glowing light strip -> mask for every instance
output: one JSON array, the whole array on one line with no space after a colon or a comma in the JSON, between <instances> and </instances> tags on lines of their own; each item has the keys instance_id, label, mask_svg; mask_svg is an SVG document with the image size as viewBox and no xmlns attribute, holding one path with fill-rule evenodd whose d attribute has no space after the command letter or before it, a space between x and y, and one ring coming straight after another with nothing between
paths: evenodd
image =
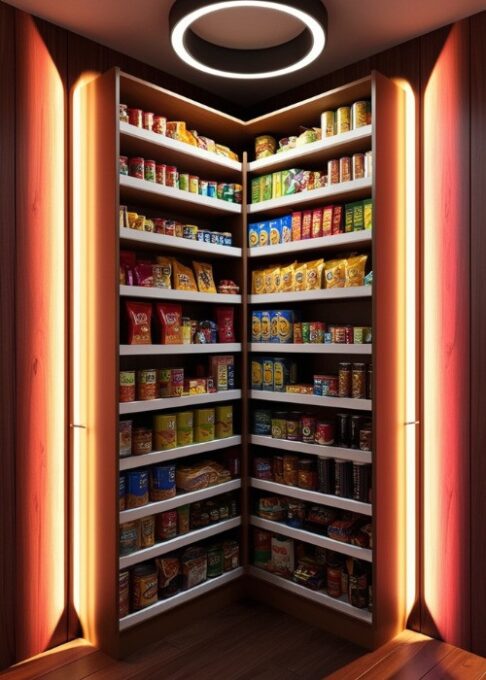
<instances>
[{"instance_id":1,"label":"glowing light strip","mask_svg":"<svg viewBox=\"0 0 486 680\"><path fill-rule=\"evenodd\" d=\"M232 1L214 3L193 11L181 19L175 26L171 35L171 40L173 48L180 58L184 60L190 66L209 74L221 77L250 80L276 77L294 72L305 67L314 61L324 49L326 40L324 30L320 23L307 13L295 8L280 3L263 0L230 0ZM218 11L236 8L241 8L251 7L269 9L287 14L301 21L310 31L313 43L311 49L303 58L291 65L278 70L256 73L230 72L210 67L195 59L186 48L184 39L186 32L192 24L204 16Z\"/></svg>"}]
</instances>

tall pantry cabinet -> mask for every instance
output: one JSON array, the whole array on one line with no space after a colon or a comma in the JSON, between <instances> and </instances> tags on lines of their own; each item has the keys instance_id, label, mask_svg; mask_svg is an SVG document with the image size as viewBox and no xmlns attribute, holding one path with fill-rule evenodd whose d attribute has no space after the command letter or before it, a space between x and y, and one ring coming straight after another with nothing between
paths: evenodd
<instances>
[{"instance_id":1,"label":"tall pantry cabinet","mask_svg":"<svg viewBox=\"0 0 486 680\"><path fill-rule=\"evenodd\" d=\"M78 86L74 94L72 136L72 409L73 599L85 636L106 651L119 655L210 609L247 594L339 632L371 648L390 638L405 626L405 388L406 348L404 340L406 263L405 258L405 103L402 89L379 74L245 123L125 74L115 69ZM256 527L367 562L372 576L372 612L253 566L252 534ZM119 619L119 571L212 538L240 542L240 564L222 574ZM198 318L211 318L215 307L232 306L235 318L236 342L223 345L126 345L123 327L123 305L126 300L177 302ZM127 458L118 458L120 420L221 404L233 405L234 431L230 437ZM283 354L318 373L335 368L338 361L366 360L374 366L371 399L356 400L251 390L250 365L253 357ZM253 460L256 455L272 455L280 451L372 464L372 502L366 503L254 479ZM372 452L280 441L254 435L251 419L256 408L294 409L295 403L332 417L338 411L367 414L374 424ZM239 460L239 473L223 483L119 513L119 476L122 471L164 463L217 458L229 454ZM356 288L253 295L250 286L252 271L268 263L312 260L355 251L367 253L373 269L373 285ZM248 249L247 224L313 207L367 198L373 199L374 219L372 230ZM119 371L149 368L189 367L218 355L234 356L235 384L231 389L213 393L119 404ZM309 345L259 345L250 341L251 311L277 305L326 319L372 326L372 345L350 346ZM361 514L372 522L372 547L362 548L256 517L255 502L262 491ZM119 285L119 252L127 250L212 263L216 279L233 279L240 291L230 295ZM126 556L119 556L119 525L195 502L229 497L239 499L232 517ZM329 160L372 149L373 177L251 204L248 186L252 177L291 167L323 168ZM319 125L321 112L368 98L372 103L372 125L253 162L253 137L269 132L281 137L294 133L300 125ZM119 155L148 157L205 178L243 185L243 205L191 193L119 174ZM241 163L118 121L119 103L159 113L239 151ZM232 234L231 246L126 229L119 222L119 205L150 215L160 215Z\"/></svg>"}]
</instances>

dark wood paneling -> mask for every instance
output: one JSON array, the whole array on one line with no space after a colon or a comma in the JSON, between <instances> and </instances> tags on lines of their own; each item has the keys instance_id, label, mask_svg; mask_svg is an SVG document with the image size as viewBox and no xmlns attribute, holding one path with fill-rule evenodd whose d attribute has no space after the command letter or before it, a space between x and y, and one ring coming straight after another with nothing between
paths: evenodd
<instances>
[{"instance_id":1,"label":"dark wood paneling","mask_svg":"<svg viewBox=\"0 0 486 680\"><path fill-rule=\"evenodd\" d=\"M486 290L485 282L486 262L486 206L484 200L484 188L486 184L486 80L484 76L486 69L486 12L471 18L471 369L471 572L472 597L471 602L471 650L476 653L486 657L486 580L484 576L486 561L486 526L484 519L486 511L486 428L484 388L486 381Z\"/></svg>"},{"instance_id":2,"label":"dark wood paneling","mask_svg":"<svg viewBox=\"0 0 486 680\"><path fill-rule=\"evenodd\" d=\"M16 138L16 360L17 382L16 409L16 551L14 555L17 578L15 594L16 659L24 659L67 640L66 618L68 555L66 535L68 522L66 498L67 490L67 420L66 291L67 287L66 212L66 127L67 115L64 85L66 74L66 36L62 30L36 21L26 13L16 12L15 22L17 79L16 110L17 133Z\"/></svg>"},{"instance_id":3,"label":"dark wood paneling","mask_svg":"<svg viewBox=\"0 0 486 680\"><path fill-rule=\"evenodd\" d=\"M15 422L14 414L15 398L15 364L13 360L15 349L15 202L15 111L13 104L15 97L14 29L14 9L0 2L0 87L2 94L0 101L0 178L0 272L0 334L2 350L0 354L0 431L2 435L2 472L0 476L0 497L2 501L2 510L0 514L0 610L0 669L10 665L14 658L14 630L11 624L15 609L15 564L12 558L15 548Z\"/></svg>"},{"instance_id":4,"label":"dark wood paneling","mask_svg":"<svg viewBox=\"0 0 486 680\"><path fill-rule=\"evenodd\" d=\"M423 296L422 301L423 351L422 449L423 457L423 585L422 631L464 648L470 646L470 440L469 436L470 394L469 330L470 326L470 135L469 112L469 20L421 38L422 81L421 86L423 129L422 144Z\"/></svg>"}]
</instances>

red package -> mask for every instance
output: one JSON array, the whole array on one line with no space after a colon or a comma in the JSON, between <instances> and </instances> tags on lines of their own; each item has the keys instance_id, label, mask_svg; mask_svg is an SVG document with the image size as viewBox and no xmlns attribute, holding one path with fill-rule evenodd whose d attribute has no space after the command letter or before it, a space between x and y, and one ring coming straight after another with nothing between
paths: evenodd
<instances>
[{"instance_id":1,"label":"red package","mask_svg":"<svg viewBox=\"0 0 486 680\"><path fill-rule=\"evenodd\" d=\"M322 236L322 220L323 212L321 208L313 209L312 218L311 238L316 238Z\"/></svg>"},{"instance_id":2,"label":"red package","mask_svg":"<svg viewBox=\"0 0 486 680\"><path fill-rule=\"evenodd\" d=\"M181 335L182 313L181 305L168 303L158 303L156 306L156 316L161 329L160 336L160 344L181 344L182 340Z\"/></svg>"},{"instance_id":3,"label":"red package","mask_svg":"<svg viewBox=\"0 0 486 680\"><path fill-rule=\"evenodd\" d=\"M148 303L129 301L125 301L125 308L126 314L128 321L128 344L133 345L143 345L152 343L151 329L152 305Z\"/></svg>"},{"instance_id":4,"label":"red package","mask_svg":"<svg viewBox=\"0 0 486 680\"><path fill-rule=\"evenodd\" d=\"M134 271L136 264L136 253L129 251L125 251L121 250L120 253L120 283L128 285L134 285Z\"/></svg>"},{"instance_id":5,"label":"red package","mask_svg":"<svg viewBox=\"0 0 486 680\"><path fill-rule=\"evenodd\" d=\"M323 209L322 232L322 236L328 236L332 234L333 218L334 206L327 206Z\"/></svg>"},{"instance_id":6,"label":"red package","mask_svg":"<svg viewBox=\"0 0 486 680\"><path fill-rule=\"evenodd\" d=\"M219 343L231 343L235 342L234 323L234 307L216 307L216 315L218 331L218 339Z\"/></svg>"},{"instance_id":7,"label":"red package","mask_svg":"<svg viewBox=\"0 0 486 680\"><path fill-rule=\"evenodd\" d=\"M301 237L303 240L311 238L312 224L312 210L308 210L303 212L302 217L302 233Z\"/></svg>"},{"instance_id":8,"label":"red package","mask_svg":"<svg viewBox=\"0 0 486 680\"><path fill-rule=\"evenodd\" d=\"M332 234L338 234L343 232L343 207L340 205L334 207L332 226Z\"/></svg>"},{"instance_id":9,"label":"red package","mask_svg":"<svg viewBox=\"0 0 486 680\"><path fill-rule=\"evenodd\" d=\"M301 240L302 236L302 212L292 212L292 241L296 241Z\"/></svg>"},{"instance_id":10,"label":"red package","mask_svg":"<svg viewBox=\"0 0 486 680\"><path fill-rule=\"evenodd\" d=\"M134 283L135 285L145 287L154 287L153 264L137 263L134 269L134 276L135 274Z\"/></svg>"}]
</instances>

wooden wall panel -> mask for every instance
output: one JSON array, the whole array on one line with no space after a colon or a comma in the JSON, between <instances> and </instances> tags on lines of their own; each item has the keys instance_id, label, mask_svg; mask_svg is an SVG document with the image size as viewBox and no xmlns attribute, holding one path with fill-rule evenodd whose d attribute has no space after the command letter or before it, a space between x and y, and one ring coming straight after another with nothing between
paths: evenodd
<instances>
[{"instance_id":1,"label":"wooden wall panel","mask_svg":"<svg viewBox=\"0 0 486 680\"><path fill-rule=\"evenodd\" d=\"M422 406L423 504L423 585L422 632L440 637L455 645L470 648L470 476L469 472L470 454L469 419L470 413L470 370L469 347L470 309L469 301L470 261L470 221L469 24L467 20L421 39L423 132L422 136L423 292L422 306L423 336L423 402Z\"/></svg>"},{"instance_id":2,"label":"wooden wall panel","mask_svg":"<svg viewBox=\"0 0 486 680\"><path fill-rule=\"evenodd\" d=\"M486 430L485 405L486 365L486 208L483 189L486 185L486 81L484 75L486 71L486 12L471 18L471 306L471 517L471 650L486 657L486 580L484 576L486 561L486 526L484 520L486 513Z\"/></svg>"},{"instance_id":3,"label":"wooden wall panel","mask_svg":"<svg viewBox=\"0 0 486 680\"><path fill-rule=\"evenodd\" d=\"M15 400L15 364L13 360L15 349L15 202L15 109L12 104L15 98L14 9L0 2L0 89L2 93L0 100L0 178L0 287L0 341L2 350L0 354L0 430L2 437L2 471L0 477L0 497L2 501L2 510L0 514L0 610L0 669L7 667L14 661L14 630L11 624L15 609L15 564L12 558L15 548L15 422L14 414Z\"/></svg>"},{"instance_id":4,"label":"wooden wall panel","mask_svg":"<svg viewBox=\"0 0 486 680\"><path fill-rule=\"evenodd\" d=\"M67 288L66 209L66 101L64 85L66 74L66 36L61 29L44 24L42 36L38 22L25 13L16 12L16 65L17 69L16 120L16 284L16 360L17 382L16 409L16 517L17 549L14 556L17 575L15 598L16 659L24 659L67 640L66 617L68 557L67 542L67 411L66 292Z\"/></svg>"}]
</instances>

